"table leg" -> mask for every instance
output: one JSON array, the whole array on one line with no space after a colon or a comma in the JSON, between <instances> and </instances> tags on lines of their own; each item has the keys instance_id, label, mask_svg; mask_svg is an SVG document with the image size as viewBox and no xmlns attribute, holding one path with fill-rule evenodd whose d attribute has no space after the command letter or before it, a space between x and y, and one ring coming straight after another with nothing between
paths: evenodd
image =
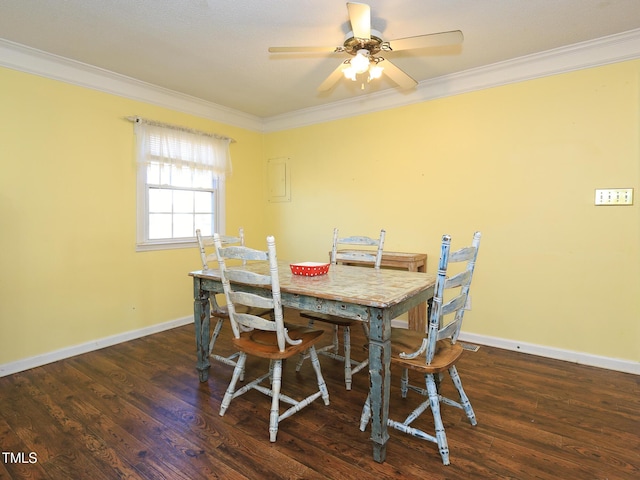
<instances>
[{"instance_id":1,"label":"table leg","mask_svg":"<svg viewBox=\"0 0 640 480\"><path fill-rule=\"evenodd\" d=\"M375 461L381 463L386 459L386 444L389 437L387 429L390 389L390 365L391 349L390 338L391 320L388 314L384 315L381 310L372 310L370 325L369 354L370 376L371 432L371 439L373 443L373 456Z\"/></svg>"},{"instance_id":2,"label":"table leg","mask_svg":"<svg viewBox=\"0 0 640 480\"><path fill-rule=\"evenodd\" d=\"M199 373L199 378L200 382L206 382L208 378L210 365L209 355L210 317L210 313L209 292L200 288L200 279L194 276L194 319L197 354L197 363L196 367Z\"/></svg>"}]
</instances>

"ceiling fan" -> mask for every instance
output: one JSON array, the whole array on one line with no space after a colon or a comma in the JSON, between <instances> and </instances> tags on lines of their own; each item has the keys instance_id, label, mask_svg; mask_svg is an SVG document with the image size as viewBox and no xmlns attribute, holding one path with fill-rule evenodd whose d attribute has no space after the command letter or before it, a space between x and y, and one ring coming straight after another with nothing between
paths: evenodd
<instances>
[{"instance_id":1,"label":"ceiling fan","mask_svg":"<svg viewBox=\"0 0 640 480\"><path fill-rule=\"evenodd\" d=\"M354 81L358 80L358 75L368 73L367 82L378 78L384 73L402 89L412 88L418 84L412 77L388 60L377 55L381 52L386 52L453 45L462 43L464 34L459 30L409 37L388 41L384 41L380 32L371 28L371 17L370 8L367 4L347 2L347 9L352 30L348 33L342 46L334 47L271 47L267 50L272 53L299 53L303 52L314 53L347 53L353 57L346 60L335 69L317 89L322 92L331 89L343 75L347 78Z\"/></svg>"}]
</instances>

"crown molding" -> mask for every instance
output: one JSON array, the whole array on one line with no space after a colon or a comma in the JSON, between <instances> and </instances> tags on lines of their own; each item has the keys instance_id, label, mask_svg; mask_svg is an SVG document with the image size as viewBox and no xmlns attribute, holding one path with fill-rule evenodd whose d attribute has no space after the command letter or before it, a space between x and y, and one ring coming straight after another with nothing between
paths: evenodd
<instances>
[{"instance_id":1,"label":"crown molding","mask_svg":"<svg viewBox=\"0 0 640 480\"><path fill-rule=\"evenodd\" d=\"M198 116L228 125L262 132L263 120L259 117L161 87L97 67L48 53L6 40L0 38L0 66L88 88Z\"/></svg>"},{"instance_id":2,"label":"crown molding","mask_svg":"<svg viewBox=\"0 0 640 480\"><path fill-rule=\"evenodd\" d=\"M300 127L318 123L331 121L460 94L538 78L640 58L640 28L630 31L497 63L421 82L413 91L406 93L393 89L378 93L337 102L323 106L300 110L264 119L264 132L271 132Z\"/></svg>"},{"instance_id":3,"label":"crown molding","mask_svg":"<svg viewBox=\"0 0 640 480\"><path fill-rule=\"evenodd\" d=\"M299 110L276 116L262 118L147 83L103 69L0 39L0 66L57 80L198 116L229 125L256 131L267 133L341 119L507 84L640 58L640 28L630 31L526 56L424 81L409 93L393 89L378 93L335 102L327 105Z\"/></svg>"}]
</instances>

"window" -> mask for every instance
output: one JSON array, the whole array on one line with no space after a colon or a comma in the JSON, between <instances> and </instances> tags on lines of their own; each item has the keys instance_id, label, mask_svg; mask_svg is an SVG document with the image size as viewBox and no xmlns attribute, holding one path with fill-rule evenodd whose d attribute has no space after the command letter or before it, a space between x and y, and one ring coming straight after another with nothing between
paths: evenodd
<instances>
[{"instance_id":1,"label":"window","mask_svg":"<svg viewBox=\"0 0 640 480\"><path fill-rule=\"evenodd\" d=\"M204 235L211 235L224 225L224 178L230 171L230 162L228 150L229 139L175 127L159 125L135 118L138 166L137 235L137 250L147 250L189 247L195 245L195 230L200 229Z\"/></svg>"}]
</instances>

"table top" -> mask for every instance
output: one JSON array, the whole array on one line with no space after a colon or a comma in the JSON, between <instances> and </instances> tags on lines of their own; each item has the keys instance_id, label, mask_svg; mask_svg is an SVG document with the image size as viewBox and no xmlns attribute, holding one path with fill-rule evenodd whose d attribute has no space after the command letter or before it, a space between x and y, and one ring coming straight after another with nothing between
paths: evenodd
<instances>
[{"instance_id":1,"label":"table top","mask_svg":"<svg viewBox=\"0 0 640 480\"><path fill-rule=\"evenodd\" d=\"M385 308L395 305L435 285L436 276L428 273L385 269L376 270L371 268L346 265L331 265L328 274L311 277L301 276L292 274L288 262L278 260L278 266L280 287L282 292L350 303L354 303L370 307ZM189 273L190 276L206 279L219 280L220 276L219 270L200 270ZM247 265L243 268L268 275L268 265L263 262Z\"/></svg>"}]
</instances>

